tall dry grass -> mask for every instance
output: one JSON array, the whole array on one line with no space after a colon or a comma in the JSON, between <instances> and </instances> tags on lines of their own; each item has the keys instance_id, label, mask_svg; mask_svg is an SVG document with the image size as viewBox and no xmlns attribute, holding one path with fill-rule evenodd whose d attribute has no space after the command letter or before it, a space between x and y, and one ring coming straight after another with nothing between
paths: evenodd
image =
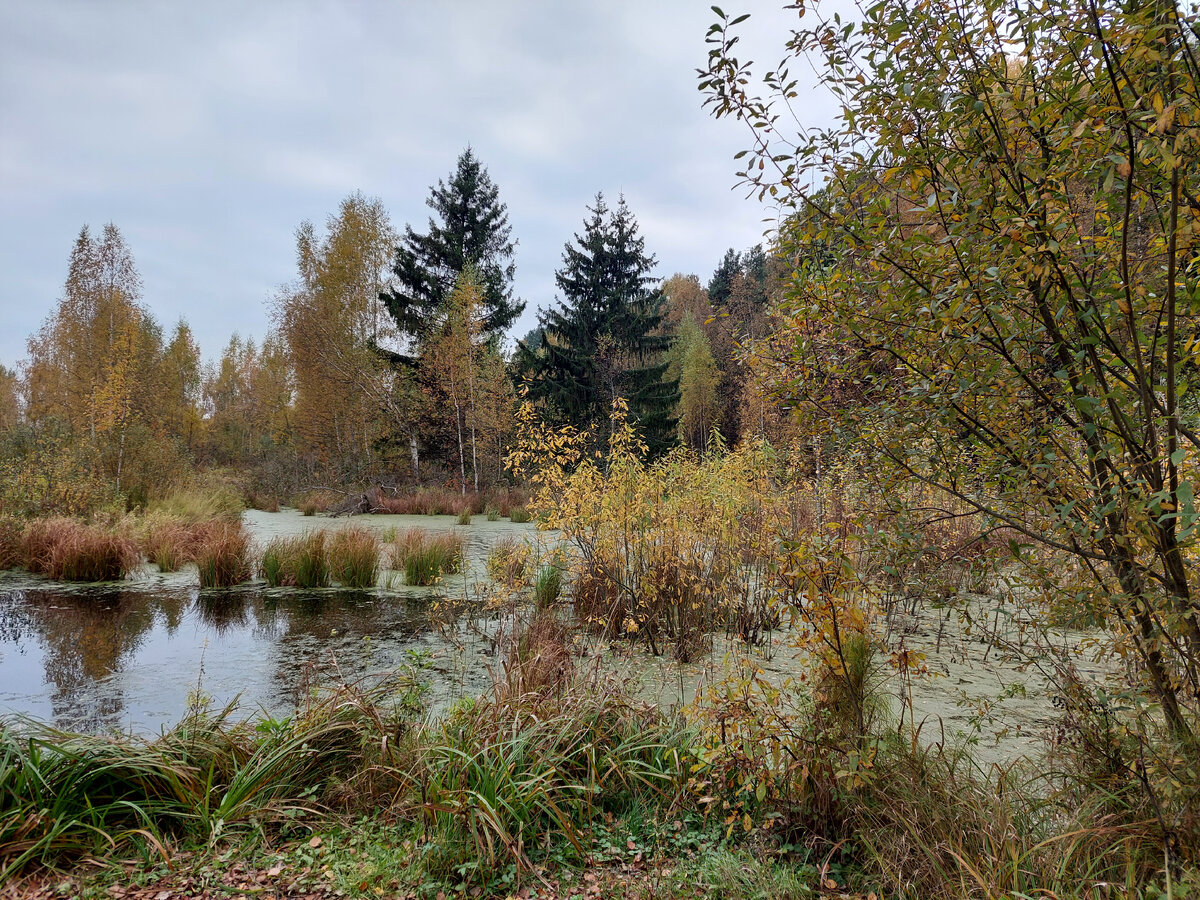
<instances>
[{"instance_id":1,"label":"tall dry grass","mask_svg":"<svg viewBox=\"0 0 1200 900\"><path fill-rule=\"evenodd\" d=\"M328 544L328 557L333 578L345 586L353 588L373 588L378 580L381 553L378 538L373 530L358 526L349 526L334 533Z\"/></svg>"},{"instance_id":2,"label":"tall dry grass","mask_svg":"<svg viewBox=\"0 0 1200 900\"><path fill-rule=\"evenodd\" d=\"M35 519L26 526L21 542L21 550L25 566L31 571L59 580L95 582L120 580L137 568L142 560L136 543L123 527L109 528L84 524L72 518Z\"/></svg>"},{"instance_id":3,"label":"tall dry grass","mask_svg":"<svg viewBox=\"0 0 1200 900\"><path fill-rule=\"evenodd\" d=\"M381 497L378 502L378 512L402 515L452 515L457 516L485 514L489 508L497 511L498 515L507 516L511 505L521 505L527 502L527 493L520 488L484 490L478 493L469 492L465 495L452 488L422 487L411 492L389 497Z\"/></svg>"},{"instance_id":4,"label":"tall dry grass","mask_svg":"<svg viewBox=\"0 0 1200 900\"><path fill-rule=\"evenodd\" d=\"M201 587L208 588L228 587L243 583L251 579L253 572L251 563L249 538L240 522L214 521L194 527L191 557L198 567Z\"/></svg>"}]
</instances>

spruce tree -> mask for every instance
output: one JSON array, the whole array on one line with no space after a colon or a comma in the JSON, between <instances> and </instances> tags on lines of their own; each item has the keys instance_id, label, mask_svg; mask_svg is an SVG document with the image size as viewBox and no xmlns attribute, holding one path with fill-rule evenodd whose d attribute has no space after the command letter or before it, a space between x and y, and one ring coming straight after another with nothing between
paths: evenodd
<instances>
[{"instance_id":1,"label":"spruce tree","mask_svg":"<svg viewBox=\"0 0 1200 900\"><path fill-rule=\"evenodd\" d=\"M515 247L507 217L507 207L499 199L499 190L469 146L460 156L448 183L439 180L426 202L435 214L428 219L428 231L422 235L407 225L394 262L395 287L380 296L401 331L422 343L428 336L460 274L473 265L483 289L484 332L491 340L502 334L523 311L525 304L513 296L514 256Z\"/></svg>"},{"instance_id":2,"label":"spruce tree","mask_svg":"<svg viewBox=\"0 0 1200 900\"><path fill-rule=\"evenodd\" d=\"M729 296L733 277L742 271L742 262L740 254L729 247L706 287L710 300L715 307L722 306Z\"/></svg>"},{"instance_id":3,"label":"spruce tree","mask_svg":"<svg viewBox=\"0 0 1200 900\"><path fill-rule=\"evenodd\" d=\"M676 421L671 417L678 401L678 381L665 378L670 338L661 332L663 298L651 273L657 260L647 253L635 219L622 198L612 211L599 193L585 221L584 231L565 246L562 268L555 275L561 295L559 305L540 315L542 338L539 348L520 343L517 363L529 380L532 396L545 402L549 418L589 428L606 421L615 397L626 399L630 414L653 455L664 451L675 441Z\"/></svg>"}]
</instances>

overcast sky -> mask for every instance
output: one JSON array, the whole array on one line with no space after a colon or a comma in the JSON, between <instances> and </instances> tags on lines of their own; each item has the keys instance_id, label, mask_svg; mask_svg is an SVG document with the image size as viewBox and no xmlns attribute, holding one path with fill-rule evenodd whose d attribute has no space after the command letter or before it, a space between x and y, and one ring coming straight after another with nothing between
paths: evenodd
<instances>
[{"instance_id":1,"label":"overcast sky","mask_svg":"<svg viewBox=\"0 0 1200 900\"><path fill-rule=\"evenodd\" d=\"M707 2L497 2L192 2L78 2L3 0L0 10L0 360L10 366L25 356L25 338L39 327L61 295L70 247L81 226L115 222L126 237L144 282L144 300L167 330L182 316L191 324L206 358L217 356L233 331L260 339L268 325L266 301L276 286L295 278L294 231L302 219L323 222L354 189L382 199L395 226L426 227L428 188L450 174L459 152L470 143L498 186L517 240L516 291L530 306L515 330L522 335L554 297L553 274L594 193L625 194L664 278L679 270L708 278L727 247L744 248L760 241L768 211L734 189L734 153L747 145L744 125L711 119L702 108L694 70L706 60L705 31L714 18ZM727 0L726 11L753 14L743 28L746 56L774 65L796 15L764 0ZM816 91L800 107L813 123L829 119L829 97Z\"/></svg>"}]
</instances>

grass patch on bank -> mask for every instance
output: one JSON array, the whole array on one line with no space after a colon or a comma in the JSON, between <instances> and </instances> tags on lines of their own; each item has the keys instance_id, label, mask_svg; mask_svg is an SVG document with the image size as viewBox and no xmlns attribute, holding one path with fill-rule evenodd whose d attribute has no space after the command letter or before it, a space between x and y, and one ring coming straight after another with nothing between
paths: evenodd
<instances>
[{"instance_id":1,"label":"grass patch on bank","mask_svg":"<svg viewBox=\"0 0 1200 900\"><path fill-rule=\"evenodd\" d=\"M534 885L546 895L747 898L819 896L929 898L1054 896L1064 898L1167 897L1152 825L1110 794L1103 815L1090 799L1045 792L1044 774L1015 769L986 775L959 751L921 747L899 731L857 735L843 728L841 700L826 700L820 673L812 695L776 696L751 688L685 722L635 699L630 683L573 667L568 657L569 633L553 615L539 614L511 640L504 677L486 697L458 702L439 722L422 721L418 671L368 687L338 687L290 717L247 723L197 710L157 740L67 734L39 726L0 730L0 877L94 857L122 863L53 877L76 897L102 896L107 883L181 889L199 875L211 884L255 883L268 890L331 890L362 897L398 894L508 897ZM1200 883L1193 859L1172 872L1173 897L1186 898ZM799 702L800 718L786 719L789 702ZM744 731L751 718L764 730Z\"/></svg>"},{"instance_id":2,"label":"grass patch on bank","mask_svg":"<svg viewBox=\"0 0 1200 900\"><path fill-rule=\"evenodd\" d=\"M214 472L198 475L181 485L164 497L151 503L148 512L191 523L200 523L215 520L238 521L245 507L241 492L231 481Z\"/></svg>"}]
</instances>

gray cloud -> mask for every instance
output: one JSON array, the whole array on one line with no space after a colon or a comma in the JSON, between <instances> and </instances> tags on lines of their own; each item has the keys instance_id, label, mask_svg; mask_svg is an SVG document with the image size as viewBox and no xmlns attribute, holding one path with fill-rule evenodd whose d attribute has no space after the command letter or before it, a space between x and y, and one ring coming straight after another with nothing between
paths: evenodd
<instances>
[{"instance_id":1,"label":"gray cloud","mask_svg":"<svg viewBox=\"0 0 1200 900\"><path fill-rule=\"evenodd\" d=\"M382 198L397 226L425 227L428 187L449 173L462 147L472 144L499 186L518 240L517 291L531 303L518 332L534 324L533 308L551 304L563 245L581 226L586 205L598 191L626 194L664 277L678 270L707 278L727 246L744 247L760 240L765 210L733 188L733 153L746 143L742 126L711 120L701 108L693 70L705 59L704 32L714 16L704 2L495 3L456 0L444 3L9 3L0 10L0 359L13 364L60 295L70 246L81 225L114 221L125 233L143 277L146 301L166 328L181 316L191 323L207 357L215 356L233 331L259 337L267 328L266 298L294 275L294 230L303 218L321 222L354 189ZM761 0L747 0L746 46L766 62L779 57L793 15ZM829 98L814 93L813 122L830 118Z\"/></svg>"}]
</instances>

